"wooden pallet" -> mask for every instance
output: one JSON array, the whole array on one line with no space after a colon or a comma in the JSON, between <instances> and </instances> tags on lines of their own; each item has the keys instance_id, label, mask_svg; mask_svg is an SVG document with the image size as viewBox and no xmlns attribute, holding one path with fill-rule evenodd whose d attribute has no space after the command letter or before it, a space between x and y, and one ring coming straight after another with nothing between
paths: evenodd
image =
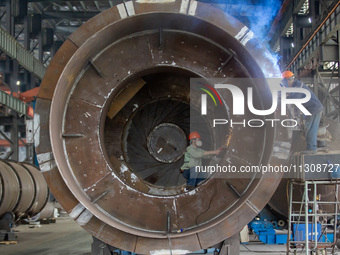
<instances>
[{"instance_id":1,"label":"wooden pallet","mask_svg":"<svg viewBox=\"0 0 340 255\"><path fill-rule=\"evenodd\" d=\"M0 245L3 244L8 245L13 244L17 244L17 241L0 241Z\"/></svg>"}]
</instances>

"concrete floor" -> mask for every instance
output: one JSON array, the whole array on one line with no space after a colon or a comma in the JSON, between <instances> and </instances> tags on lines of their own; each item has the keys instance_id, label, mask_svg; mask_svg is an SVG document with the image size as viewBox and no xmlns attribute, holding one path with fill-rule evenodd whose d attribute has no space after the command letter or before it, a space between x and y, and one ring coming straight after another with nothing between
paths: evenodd
<instances>
[{"instance_id":1,"label":"concrete floor","mask_svg":"<svg viewBox=\"0 0 340 255\"><path fill-rule=\"evenodd\" d=\"M67 255L85 255L91 254L91 249L92 237L69 217L62 217L57 219L56 223L43 225L43 223L40 228L31 228L27 225L21 225L16 228L15 232L18 237L17 240L17 244L4 245L0 245L0 254L3 255Z\"/></svg>"},{"instance_id":2,"label":"concrete floor","mask_svg":"<svg viewBox=\"0 0 340 255\"><path fill-rule=\"evenodd\" d=\"M87 255L91 254L91 249L92 237L69 217L62 217L57 219L57 223L44 225L42 224L40 228L31 228L27 225L21 225L16 228L15 232L18 237L18 243L9 245L0 245L0 254L3 255ZM249 244L240 244L240 255L256 255L260 254L281 255L286 255L286 245L268 245L258 242L250 242ZM340 255L339 250L336 254Z\"/></svg>"},{"instance_id":3,"label":"concrete floor","mask_svg":"<svg viewBox=\"0 0 340 255\"><path fill-rule=\"evenodd\" d=\"M282 245L267 245L260 242L251 242L247 244L241 244L240 247L240 255L257 255L261 254L266 255L287 255L286 250L286 244ZM331 250L332 251L331 249L327 249L327 254L330 255L340 255L340 252L337 248L332 254ZM296 254L299 255L305 255L307 251L299 249ZM324 250L319 253L321 255L325 254ZM291 254L293 255L293 253L289 253Z\"/></svg>"},{"instance_id":4,"label":"concrete floor","mask_svg":"<svg viewBox=\"0 0 340 255\"><path fill-rule=\"evenodd\" d=\"M241 244L240 247L240 255L253 255L266 254L275 255L286 255L286 245L268 245L261 243L250 243L248 244Z\"/></svg>"}]
</instances>

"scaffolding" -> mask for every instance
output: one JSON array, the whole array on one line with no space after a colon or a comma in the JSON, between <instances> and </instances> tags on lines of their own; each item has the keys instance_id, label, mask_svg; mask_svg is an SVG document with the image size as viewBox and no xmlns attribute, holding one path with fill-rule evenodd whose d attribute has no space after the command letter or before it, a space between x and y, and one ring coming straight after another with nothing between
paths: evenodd
<instances>
[{"instance_id":1,"label":"scaffolding","mask_svg":"<svg viewBox=\"0 0 340 255\"><path fill-rule=\"evenodd\" d=\"M298 181L292 180L289 185L289 220L287 250L287 254L297 254L297 251L300 250L298 254L312 254L312 252L318 254L321 249L331 248L334 250L337 238L337 223L340 213L338 208L339 204L338 191L340 183L340 180L314 180ZM334 195L323 197L318 193L324 185L333 185Z\"/></svg>"}]
</instances>

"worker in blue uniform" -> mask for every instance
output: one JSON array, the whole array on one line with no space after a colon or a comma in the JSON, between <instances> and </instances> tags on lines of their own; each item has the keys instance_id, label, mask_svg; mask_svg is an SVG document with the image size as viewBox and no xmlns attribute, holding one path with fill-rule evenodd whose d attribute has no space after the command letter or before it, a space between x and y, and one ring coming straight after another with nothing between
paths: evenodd
<instances>
[{"instance_id":1,"label":"worker in blue uniform","mask_svg":"<svg viewBox=\"0 0 340 255\"><path fill-rule=\"evenodd\" d=\"M184 163L181 168L181 172L183 175L183 177L187 179L187 185L186 190L191 190L193 189L206 178L205 173L200 172L196 170L196 167L202 166L202 158L209 155L216 155L220 153L220 149L212 151L206 151L200 148L202 144L201 138L198 132L194 131L189 134L190 145L187 147L184 158Z\"/></svg>"},{"instance_id":2,"label":"worker in blue uniform","mask_svg":"<svg viewBox=\"0 0 340 255\"><path fill-rule=\"evenodd\" d=\"M306 153L312 154L317 152L317 136L318 130L323 108L322 104L312 91L301 81L295 79L295 75L290 71L286 71L282 73L283 80L282 82L284 86L288 87L303 88L310 91L311 97L309 101L302 105L312 114L305 117L304 131L307 145L307 149ZM290 93L287 98L303 98L306 96L302 93Z\"/></svg>"}]
</instances>

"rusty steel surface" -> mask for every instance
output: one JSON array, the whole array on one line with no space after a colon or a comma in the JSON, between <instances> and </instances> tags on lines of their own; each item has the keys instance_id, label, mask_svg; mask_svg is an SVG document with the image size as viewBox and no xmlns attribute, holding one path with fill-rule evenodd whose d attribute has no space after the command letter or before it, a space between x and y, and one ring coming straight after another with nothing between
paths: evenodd
<instances>
[{"instance_id":1,"label":"rusty steel surface","mask_svg":"<svg viewBox=\"0 0 340 255\"><path fill-rule=\"evenodd\" d=\"M14 212L17 218L20 218L24 216L32 216L40 212L44 207L47 202L49 191L46 182L38 169L34 166L27 163L21 163L10 161L1 160L0 163L1 190L0 211L0 216L7 212Z\"/></svg>"},{"instance_id":2,"label":"rusty steel surface","mask_svg":"<svg viewBox=\"0 0 340 255\"><path fill-rule=\"evenodd\" d=\"M248 30L245 26L223 12L202 3L176 0L170 3L144 3L140 1L130 1L111 8L95 17L79 28L59 50L46 73L36 104L35 121L38 125L35 131L35 144L40 167L53 194L64 208L81 226L98 239L121 249L143 254L169 249L168 235L173 250L196 251L222 241L240 231L267 203L280 181L282 175L230 179L218 178L210 179L191 192L181 193L181 188L185 182L178 169L182 162L176 153L155 156L161 143L167 144L169 152L173 148L182 150L183 145L174 143L166 137L166 131L159 127L172 127L179 137L186 137L190 129L190 115L188 111L190 100L190 78L264 78L262 69L272 65L259 41ZM229 147L231 162L238 166L246 163L251 165L283 163L287 161L272 154L273 144L288 140L284 130L266 127L256 130L235 128ZM267 99L269 91L267 84L262 83L255 86L259 102L265 107L270 103ZM120 109L111 120L107 115L112 106ZM142 79L146 82L141 88L127 89ZM224 102L230 102L230 93L221 93ZM246 119L253 118L252 114L246 112ZM218 138L207 139L214 144ZM117 98L120 105L114 105ZM125 89L135 92L128 94Z\"/></svg>"}]
</instances>

